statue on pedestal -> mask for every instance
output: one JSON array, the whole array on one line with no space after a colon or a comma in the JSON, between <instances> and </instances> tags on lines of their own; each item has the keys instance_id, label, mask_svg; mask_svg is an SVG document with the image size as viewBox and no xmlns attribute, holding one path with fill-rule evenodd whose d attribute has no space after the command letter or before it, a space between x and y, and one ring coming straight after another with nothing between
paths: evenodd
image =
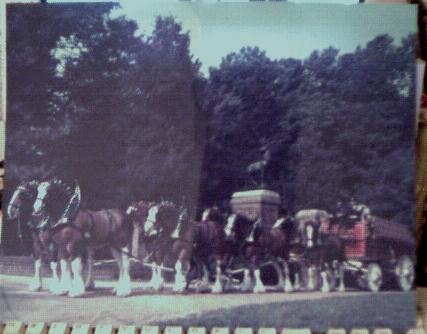
<instances>
[{"instance_id":1,"label":"statue on pedestal","mask_svg":"<svg viewBox=\"0 0 427 334\"><path fill-rule=\"evenodd\" d=\"M266 175L265 173L271 161L271 151L268 145L264 145L260 150L263 158L248 165L246 169L247 172L253 185L260 189L267 189Z\"/></svg>"}]
</instances>

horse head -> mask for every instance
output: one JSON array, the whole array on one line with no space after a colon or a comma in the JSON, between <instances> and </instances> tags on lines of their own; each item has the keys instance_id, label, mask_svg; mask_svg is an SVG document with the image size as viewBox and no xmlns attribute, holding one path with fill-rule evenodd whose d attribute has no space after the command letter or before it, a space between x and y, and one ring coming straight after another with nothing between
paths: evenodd
<instances>
[{"instance_id":1,"label":"horse head","mask_svg":"<svg viewBox=\"0 0 427 334\"><path fill-rule=\"evenodd\" d=\"M249 219L242 215L234 213L229 216L224 230L227 240L237 243L243 243L250 234L252 230L253 226L255 222Z\"/></svg>"},{"instance_id":2,"label":"horse head","mask_svg":"<svg viewBox=\"0 0 427 334\"><path fill-rule=\"evenodd\" d=\"M31 214L32 210L32 206L37 195L38 181L30 181L28 182L24 182L19 185L14 192L7 208L7 214L9 219L19 219L26 218L30 219ZM29 216L25 217L22 216Z\"/></svg>"},{"instance_id":3,"label":"horse head","mask_svg":"<svg viewBox=\"0 0 427 334\"><path fill-rule=\"evenodd\" d=\"M248 234L244 241L251 243L255 242L259 239L258 238L262 232L262 226L261 219L259 218L252 224L249 235Z\"/></svg>"},{"instance_id":4,"label":"horse head","mask_svg":"<svg viewBox=\"0 0 427 334\"><path fill-rule=\"evenodd\" d=\"M152 206L149 210L148 215L146 220L144 224L144 234L147 236L153 236L162 233L165 235L170 236L177 225L180 212L179 208L171 202L165 201L160 202L162 203Z\"/></svg>"},{"instance_id":5,"label":"horse head","mask_svg":"<svg viewBox=\"0 0 427 334\"><path fill-rule=\"evenodd\" d=\"M217 222L221 222L223 220L223 216L219 207L215 206L214 206L210 208L206 208L203 212L202 217L202 222L211 221Z\"/></svg>"},{"instance_id":6,"label":"horse head","mask_svg":"<svg viewBox=\"0 0 427 334\"><path fill-rule=\"evenodd\" d=\"M156 203L152 202L142 200L142 201L132 203L128 208L127 207L126 213L134 222L141 223L141 224L145 222L148 216L149 212L149 211L155 204Z\"/></svg>"},{"instance_id":7,"label":"horse head","mask_svg":"<svg viewBox=\"0 0 427 334\"><path fill-rule=\"evenodd\" d=\"M320 224L314 221L310 220L301 224L300 229L300 242L305 248L309 248L310 249L320 244Z\"/></svg>"}]
</instances>

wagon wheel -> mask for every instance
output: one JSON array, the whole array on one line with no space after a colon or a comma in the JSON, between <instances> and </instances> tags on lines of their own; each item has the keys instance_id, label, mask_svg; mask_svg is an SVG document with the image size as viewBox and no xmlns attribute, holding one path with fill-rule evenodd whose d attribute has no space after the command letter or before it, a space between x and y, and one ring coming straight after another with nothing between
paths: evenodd
<instances>
[{"instance_id":1,"label":"wagon wheel","mask_svg":"<svg viewBox=\"0 0 427 334\"><path fill-rule=\"evenodd\" d=\"M381 288L383 281L383 273L381 268L379 264L375 263L370 263L367 267L366 273L365 275L366 285L369 290L373 292L378 292Z\"/></svg>"},{"instance_id":2,"label":"wagon wheel","mask_svg":"<svg viewBox=\"0 0 427 334\"><path fill-rule=\"evenodd\" d=\"M405 291L409 291L412 289L415 277L415 267L413 261L408 255L404 255L399 258L395 268L395 273L398 286L400 290Z\"/></svg>"}]
</instances>

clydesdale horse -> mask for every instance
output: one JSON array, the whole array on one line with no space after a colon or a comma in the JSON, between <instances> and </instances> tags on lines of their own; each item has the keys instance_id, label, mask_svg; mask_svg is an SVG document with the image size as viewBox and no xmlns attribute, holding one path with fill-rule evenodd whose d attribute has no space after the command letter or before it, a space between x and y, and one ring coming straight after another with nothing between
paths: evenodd
<instances>
[{"instance_id":1,"label":"clydesdale horse","mask_svg":"<svg viewBox=\"0 0 427 334\"><path fill-rule=\"evenodd\" d=\"M60 223L56 220L49 219L56 206L63 207L62 203L58 203L58 199L65 197L69 198L66 185L58 180L40 183L37 189L37 197L33 209L33 216L39 227L42 227L49 232L49 238L41 238L42 245L52 241L57 245L61 271L60 290L72 297L84 296L86 290L83 278L83 272L82 257L87 250L92 250L103 247L109 247L119 266L119 277L115 291L117 296L127 296L131 294L129 267L129 249L132 238L132 225L124 211L117 209L110 209L95 211L79 208L73 218L67 223Z\"/></svg>"}]
</instances>

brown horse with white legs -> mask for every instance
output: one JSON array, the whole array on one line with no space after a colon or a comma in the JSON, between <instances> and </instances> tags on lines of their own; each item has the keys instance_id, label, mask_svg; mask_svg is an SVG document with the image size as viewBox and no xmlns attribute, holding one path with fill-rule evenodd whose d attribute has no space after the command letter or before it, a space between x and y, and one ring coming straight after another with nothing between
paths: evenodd
<instances>
[{"instance_id":1,"label":"brown horse with white legs","mask_svg":"<svg viewBox=\"0 0 427 334\"><path fill-rule=\"evenodd\" d=\"M293 221L290 217L280 217L272 227L264 226L259 219L255 221L238 214L233 214L228 218L228 222L225 230L228 237L238 244L239 255L245 266L242 290L251 290L256 293L261 293L267 291L261 279L260 269L263 263L270 260L278 275L278 287L286 292L293 291L293 286L290 278L289 259L291 244L294 237L294 229L295 225ZM251 276L255 279L255 283L252 287Z\"/></svg>"},{"instance_id":2,"label":"brown horse with white legs","mask_svg":"<svg viewBox=\"0 0 427 334\"><path fill-rule=\"evenodd\" d=\"M260 270L263 253L263 249L257 246L254 241L254 237L253 233L260 222L252 220L242 215L233 213L229 216L225 228L225 233L228 241L233 243L236 251L235 257L237 255L242 263L243 261L244 269L244 279L241 287L243 291L247 291L251 290L256 293L261 293L267 291L261 279L261 274ZM251 277L252 275L255 281L254 287L252 285L252 281Z\"/></svg>"},{"instance_id":3,"label":"brown horse with white legs","mask_svg":"<svg viewBox=\"0 0 427 334\"><path fill-rule=\"evenodd\" d=\"M175 280L173 290L177 292L184 292L188 287L188 274L190 267L190 262L193 242L194 224L185 209L181 209L172 203L163 200L162 202L151 207L144 225L144 242L153 260L152 265L152 276L150 286L157 291L163 288L164 282L162 271L166 269L173 270L167 267L168 262L174 264Z\"/></svg>"},{"instance_id":4,"label":"brown horse with white legs","mask_svg":"<svg viewBox=\"0 0 427 334\"><path fill-rule=\"evenodd\" d=\"M298 255L300 259L299 264L300 269L299 271L304 285L307 290L320 290L323 292L328 292L337 289L341 292L345 290L344 280L343 263L345 259L345 253L344 245L337 235L325 232L325 228L322 222L322 216L327 216L327 213L321 210L304 210L297 213L298 242L293 245L291 252Z\"/></svg>"},{"instance_id":5,"label":"brown horse with white legs","mask_svg":"<svg viewBox=\"0 0 427 334\"><path fill-rule=\"evenodd\" d=\"M222 267L224 258L227 253L226 244L226 237L224 229L224 218L218 207L212 207L204 210L201 221L195 225L193 244L193 261L198 271L202 273L202 278L197 287L197 290L201 292L209 287L209 267L211 258L215 261L215 282L210 291L214 293L221 293L223 290L221 279L222 275Z\"/></svg>"},{"instance_id":6,"label":"brown horse with white legs","mask_svg":"<svg viewBox=\"0 0 427 334\"><path fill-rule=\"evenodd\" d=\"M40 291L42 288L42 278L41 271L42 263L45 258L48 258L53 275L49 290L55 294L57 291L59 279L57 273L57 253L54 244L49 244L48 247L44 247L40 240L40 236L45 238L48 236L43 236L44 233L39 231L34 224L32 216L33 206L37 196L37 188L40 182L34 181L29 181L27 182L22 182L15 190L10 200L6 210L8 219L17 222L17 232L21 241L23 237L23 233L30 232L32 243L32 254L34 258L34 276L30 283L29 288L30 291Z\"/></svg>"},{"instance_id":7,"label":"brown horse with white legs","mask_svg":"<svg viewBox=\"0 0 427 334\"><path fill-rule=\"evenodd\" d=\"M49 231L50 238L57 246L60 260L61 274L60 286L61 292L73 297L83 296L85 292L85 286L83 280L82 256L87 249L91 250L103 247L109 247L119 266L119 279L115 290L117 296L126 296L131 294L129 270L129 248L132 237L132 225L122 210L113 209L94 211L78 209L75 215L67 222L60 223L49 220L49 216L55 205L57 199L65 195L66 187L62 182L55 180L48 182L41 182L37 189L38 193L34 205L33 216L39 228ZM42 243L47 242L46 238L42 239Z\"/></svg>"}]
</instances>

